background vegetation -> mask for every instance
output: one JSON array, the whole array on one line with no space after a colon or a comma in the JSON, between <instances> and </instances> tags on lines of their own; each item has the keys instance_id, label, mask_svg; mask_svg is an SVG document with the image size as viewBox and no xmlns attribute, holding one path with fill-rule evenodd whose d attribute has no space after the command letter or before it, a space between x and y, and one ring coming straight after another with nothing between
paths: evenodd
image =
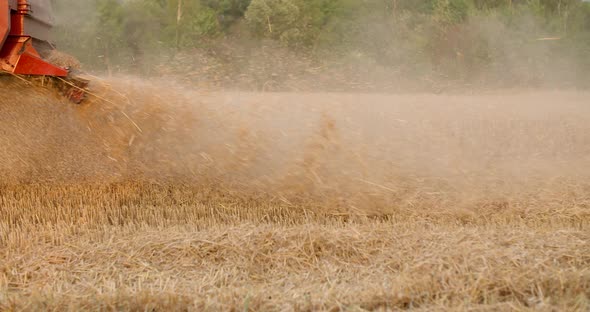
<instances>
[{"instance_id":1,"label":"background vegetation","mask_svg":"<svg viewBox=\"0 0 590 312\"><path fill-rule=\"evenodd\" d=\"M112 73L133 71L151 75L174 74L199 80L217 81L221 85L229 85L245 76L250 77L241 85L251 88L263 88L265 84L303 89L307 86L293 87L294 75L300 81L320 75L315 69L323 68L318 72L354 78L345 88L361 84L379 89L390 88L382 81L396 81L389 84L402 85L401 76L406 80L476 86L590 86L590 3L579 0L340 0L185 0L96 0L88 1L62 0L55 3L58 20L56 41L61 48L79 57L88 69ZM335 86L315 81L329 89ZM292 68L284 68L286 62Z\"/></svg>"}]
</instances>

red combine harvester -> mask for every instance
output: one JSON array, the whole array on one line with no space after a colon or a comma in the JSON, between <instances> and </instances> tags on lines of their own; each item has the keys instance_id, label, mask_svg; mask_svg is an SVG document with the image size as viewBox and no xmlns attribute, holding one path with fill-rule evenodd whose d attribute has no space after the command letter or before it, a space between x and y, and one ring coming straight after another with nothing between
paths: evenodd
<instances>
[{"instance_id":1,"label":"red combine harvester","mask_svg":"<svg viewBox=\"0 0 590 312\"><path fill-rule=\"evenodd\" d=\"M18 75L56 77L57 84L64 95L76 103L80 103L86 95L85 89L88 84L88 80L74 76L73 69L53 64L46 59L56 51L49 41L49 36L53 20L50 0L0 0L0 74L2 71Z\"/></svg>"}]
</instances>

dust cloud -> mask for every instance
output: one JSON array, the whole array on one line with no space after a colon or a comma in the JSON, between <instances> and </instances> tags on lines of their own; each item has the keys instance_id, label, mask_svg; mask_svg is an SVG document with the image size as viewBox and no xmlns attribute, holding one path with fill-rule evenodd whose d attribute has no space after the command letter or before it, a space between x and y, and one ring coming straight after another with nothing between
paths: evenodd
<instances>
[{"instance_id":1,"label":"dust cloud","mask_svg":"<svg viewBox=\"0 0 590 312\"><path fill-rule=\"evenodd\" d=\"M309 201L370 214L388 207L453 204L458 205L486 202L525 201L564 192L583 193L590 174L590 109L587 105L590 94L582 92L520 91L474 95L391 95L379 94L206 92L193 90L171 82L123 77L107 79L95 78L88 100L80 106L69 103L47 86L31 85L10 77L3 77L0 86L3 96L0 105L0 173L2 184L35 183L91 184L127 181L164 184L187 184L195 187L214 188L239 196L266 196L287 201Z\"/></svg>"},{"instance_id":2,"label":"dust cloud","mask_svg":"<svg viewBox=\"0 0 590 312\"><path fill-rule=\"evenodd\" d=\"M469 21L433 45L415 50L436 20L426 15L423 33L415 36L416 25L405 14L377 23L377 16L358 23L364 46L377 48L381 55L354 51L347 57L315 61L279 44L228 36L207 44L208 48L168 54L161 50L146 51L142 62L132 63L131 54L100 48L101 39L87 33L109 36L110 28L91 29L100 25L93 1L61 1L57 25L66 41L57 50L75 54L83 71L92 73L87 100L76 106L58 93L52 78L0 75L0 224L0 309L74 310L78 307L178 310L282 310L495 309L583 310L588 306L590 186L590 92L574 90L588 85L587 73L574 58L552 51L559 41L543 42L516 36L536 33L534 21L522 33L505 28L495 16ZM490 47L494 61L478 63L470 59L481 46ZM145 17L135 11L124 20ZM69 56L53 55L71 64ZM127 73L141 73L141 64L151 75Z\"/></svg>"}]
</instances>

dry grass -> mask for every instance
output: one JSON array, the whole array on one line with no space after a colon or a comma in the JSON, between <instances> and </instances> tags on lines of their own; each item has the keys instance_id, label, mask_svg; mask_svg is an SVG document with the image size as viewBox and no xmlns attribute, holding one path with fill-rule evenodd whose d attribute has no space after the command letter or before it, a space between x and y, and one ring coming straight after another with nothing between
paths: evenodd
<instances>
[{"instance_id":1,"label":"dry grass","mask_svg":"<svg viewBox=\"0 0 590 312\"><path fill-rule=\"evenodd\" d=\"M154 306L162 310L204 309L301 310L320 310L341 307L347 310L372 310L381 308L494 309L588 310L587 293L590 279L587 231L553 226L538 228L507 226L483 226L433 225L426 222L371 221L355 223L328 221L295 225L261 222L232 225L204 220L187 226L154 227L144 226L105 226L92 230L82 225L41 226L24 237L11 238L4 259L3 294L7 307L35 309L46 306L57 310L88 308L143 310Z\"/></svg>"},{"instance_id":2,"label":"dry grass","mask_svg":"<svg viewBox=\"0 0 590 312\"><path fill-rule=\"evenodd\" d=\"M49 90L33 88L31 94L16 93L21 83L4 80L0 92L14 95L0 100L0 300L0 310L239 311L383 311L407 309L423 310L534 311L590 311L590 131L586 93L523 93L477 96L428 96L241 94L176 93L175 89L116 79L94 87L106 100L79 107L60 101Z\"/></svg>"}]
</instances>

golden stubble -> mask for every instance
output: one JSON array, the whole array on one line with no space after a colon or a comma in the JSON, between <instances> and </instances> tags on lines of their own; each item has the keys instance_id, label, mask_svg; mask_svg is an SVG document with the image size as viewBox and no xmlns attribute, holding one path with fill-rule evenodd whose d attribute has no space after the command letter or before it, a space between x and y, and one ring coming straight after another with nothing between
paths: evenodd
<instances>
[{"instance_id":1,"label":"golden stubble","mask_svg":"<svg viewBox=\"0 0 590 312\"><path fill-rule=\"evenodd\" d=\"M469 95L283 94L196 91L167 82L124 77L94 80L88 101L79 107L67 102L45 86L2 76L0 112L0 310L243 310L346 311L415 309L430 310L589 310L590 250L588 230L590 218L588 94L579 92L510 92Z\"/></svg>"}]
</instances>

